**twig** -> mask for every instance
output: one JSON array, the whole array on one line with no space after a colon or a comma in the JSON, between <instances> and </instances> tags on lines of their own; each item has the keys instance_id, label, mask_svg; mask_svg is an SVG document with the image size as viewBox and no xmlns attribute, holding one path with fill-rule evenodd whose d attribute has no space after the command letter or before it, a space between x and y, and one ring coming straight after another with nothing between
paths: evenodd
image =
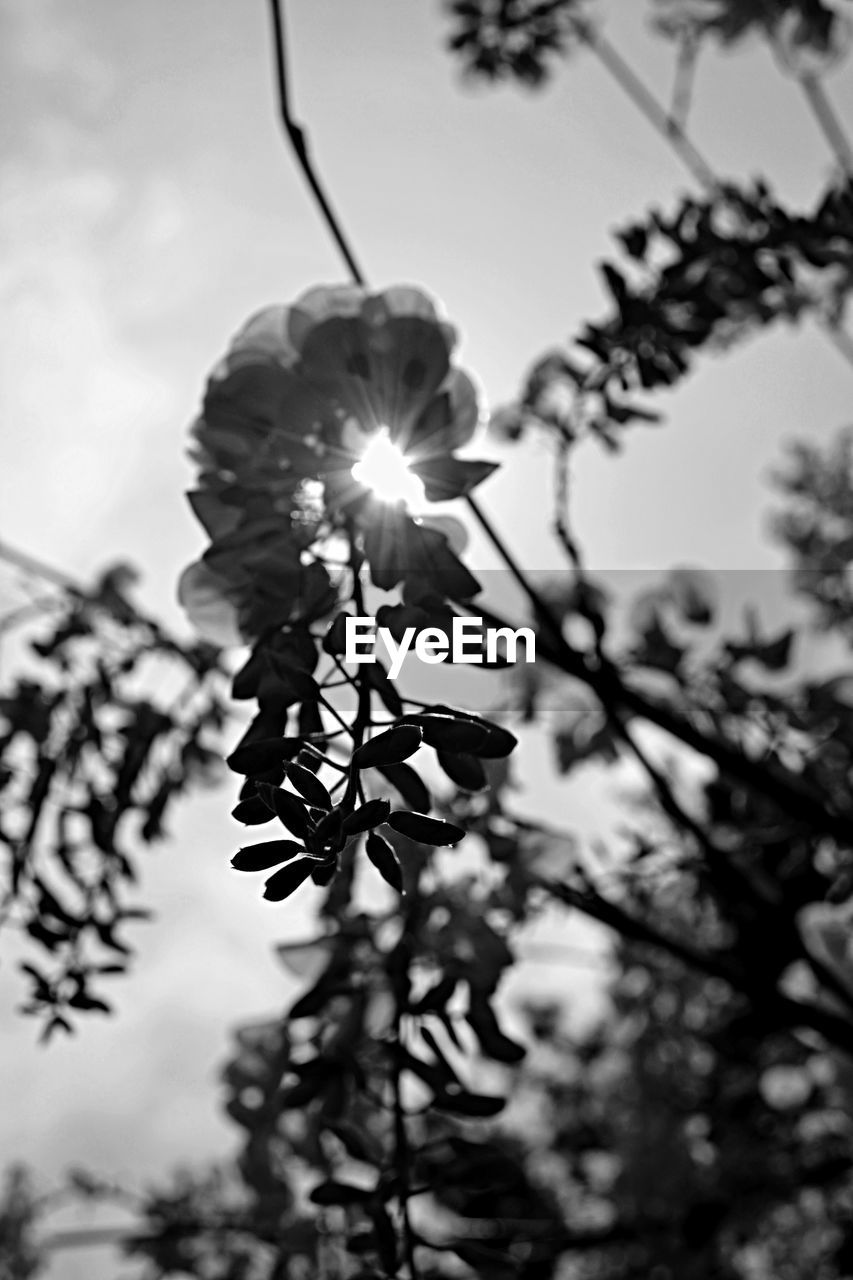
<instances>
[{"instance_id":1,"label":"twig","mask_svg":"<svg viewBox=\"0 0 853 1280\"><path fill-rule=\"evenodd\" d=\"M319 209L355 283L365 285L365 278L357 262L334 211L324 190L310 155L308 137L304 129L292 116L287 68L284 11L284 0L270 0L270 9L273 27L276 75L281 121L290 144Z\"/></svg>"},{"instance_id":2,"label":"twig","mask_svg":"<svg viewBox=\"0 0 853 1280\"><path fill-rule=\"evenodd\" d=\"M689 172L704 186L715 190L720 184L710 164L690 139L679 121L669 114L612 44L589 23L575 19L573 26L579 38L595 55L617 84L629 98L642 115L676 153Z\"/></svg>"},{"instance_id":3,"label":"twig","mask_svg":"<svg viewBox=\"0 0 853 1280\"><path fill-rule=\"evenodd\" d=\"M826 140L837 159L845 175L853 178L853 147L832 104L826 94L821 81L815 74L803 73L797 77L801 89Z\"/></svg>"},{"instance_id":4,"label":"twig","mask_svg":"<svg viewBox=\"0 0 853 1280\"><path fill-rule=\"evenodd\" d=\"M682 36L678 53L672 102L669 115L668 128L671 135L676 130L685 132L691 103L699 50L699 41L693 31L686 29Z\"/></svg>"},{"instance_id":5,"label":"twig","mask_svg":"<svg viewBox=\"0 0 853 1280\"><path fill-rule=\"evenodd\" d=\"M69 575L4 541L0 541L0 559L22 570L31 576L39 578L77 595L84 594L83 588Z\"/></svg>"}]
</instances>

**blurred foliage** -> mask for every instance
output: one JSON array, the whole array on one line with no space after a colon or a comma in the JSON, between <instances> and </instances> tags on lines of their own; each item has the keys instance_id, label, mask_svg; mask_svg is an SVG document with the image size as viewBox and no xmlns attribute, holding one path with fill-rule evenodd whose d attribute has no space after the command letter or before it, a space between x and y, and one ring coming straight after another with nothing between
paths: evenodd
<instances>
[{"instance_id":1,"label":"blurred foliage","mask_svg":"<svg viewBox=\"0 0 853 1280\"><path fill-rule=\"evenodd\" d=\"M553 72L555 63L569 54L581 43L595 45L597 8L586 0L449 0L445 7L453 25L446 45L461 61L468 75L489 81L510 80L530 89L542 86ZM847 52L850 41L850 16L844 0L832 4L824 0L653 0L649 15L654 28L663 35L696 48L710 39L729 49L752 36L771 40L783 66L797 74L822 72L833 67Z\"/></svg>"},{"instance_id":2,"label":"blurred foliage","mask_svg":"<svg viewBox=\"0 0 853 1280\"><path fill-rule=\"evenodd\" d=\"M684 197L671 218L656 211L626 227L618 236L627 260L624 265L602 264L602 274L612 302L611 314L602 321L584 325L567 353L555 349L536 362L528 375L516 404L505 408L494 422L497 432L517 440L530 425L540 426L571 443L590 432L609 447L617 447L625 425L659 420L657 414L627 396L677 384L691 372L696 354L722 350L779 320L795 323L816 316L832 330L842 326L853 277L853 183L832 186L809 215L789 213L776 202L763 181L744 191L728 185L706 198Z\"/></svg>"},{"instance_id":3,"label":"blurred foliage","mask_svg":"<svg viewBox=\"0 0 853 1280\"><path fill-rule=\"evenodd\" d=\"M92 591L69 588L55 594L33 615L26 614L28 643L21 654L19 671L0 698L0 781L3 799L0 839L5 848L2 918L6 934L23 941L24 959L18 961L30 987L24 1010L43 1019L45 1037L58 1030L71 1031L74 1013L110 1010L100 991L102 978L124 972L132 953L123 926L148 914L128 901L127 890L136 880L135 849L164 837L165 822L177 798L221 773L221 732L227 715L221 669L214 649L203 643L181 644L134 608L127 595L127 569L120 566L104 572Z\"/></svg>"},{"instance_id":4,"label":"blurred foliage","mask_svg":"<svg viewBox=\"0 0 853 1280\"><path fill-rule=\"evenodd\" d=\"M627 423L659 421L647 398L691 373L697 354L727 347L776 321L816 318L841 350L853 259L853 188L836 177L806 215L785 210L766 185L707 182L704 194L634 220L619 236L624 260L602 266L610 313L535 364L518 399L491 424L509 442L536 424L556 446L554 525L567 566L551 580L522 572L472 495L495 467L457 454L474 439L481 413L475 384L453 361L457 335L431 298L413 287L324 286L250 318L210 376L192 438L199 479L189 498L209 545L181 579L181 599L205 643L180 644L129 602L126 574L108 570L91 592L66 587L2 699L6 915L39 954L22 966L47 1029L70 1028L69 1013L108 1009L90 981L123 968L135 845L159 838L174 800L213 775L231 702L250 703L250 721L226 762L243 779L234 818L265 836L234 853L236 871L264 875L264 897L277 903L298 891L316 906L314 932L277 950L301 992L284 1014L239 1030L223 1076L226 1112L241 1133L233 1168L177 1178L130 1199L136 1222L120 1239L139 1280L187 1274L206 1280L451 1280L641 1280L841 1280L853 1270L850 1063L853 1052L853 808L853 693L846 667L808 674L799 660L808 620L768 633L752 610L739 630L723 624L713 577L679 565L622 609L586 568L569 520L569 464L587 434L616 446ZM482 604L457 523L380 501L357 475L366 450L383 437L434 502L464 501L526 596L538 647L535 667L498 657L502 691L487 715L406 697L382 665L347 660L346 617L372 615L397 641L430 628L439 641L464 617L513 626ZM777 532L793 557L794 585L846 662L850 639L851 433L826 450L799 444L781 477ZM604 56L657 124L661 107L631 79L580 6L567 0L452 3L452 47L472 74L542 84L555 59L580 44ZM610 980L595 1025L578 1031L558 1002L508 1009L501 985L517 966L530 926L559 908L596 922L614 936ZM660 3L652 10L658 31L696 45L711 35L728 47L750 33L823 68L844 42L841 11L820 1ZM617 829L606 841L526 815L510 769L518 725L533 726L550 741L558 774L607 777L622 789ZM0 1256L11 1280L24 1280L64 1238L47 1230L47 1209L16 1172L0 1205ZM74 1193L108 1203L116 1191L78 1173ZM218 645L245 646L237 674L226 669ZM684 143L684 92L672 145Z\"/></svg>"}]
</instances>

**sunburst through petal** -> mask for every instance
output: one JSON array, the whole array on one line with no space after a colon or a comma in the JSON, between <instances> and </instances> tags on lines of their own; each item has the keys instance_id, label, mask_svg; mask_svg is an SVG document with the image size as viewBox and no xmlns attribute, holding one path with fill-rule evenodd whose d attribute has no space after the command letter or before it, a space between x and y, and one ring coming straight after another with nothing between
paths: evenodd
<instances>
[{"instance_id":1,"label":"sunburst through petal","mask_svg":"<svg viewBox=\"0 0 853 1280\"><path fill-rule=\"evenodd\" d=\"M388 429L384 428L372 436L361 458L352 468L353 478L368 488L380 499L387 502L404 501L410 509L422 506L424 499L424 487L420 479L411 472L402 449L390 440Z\"/></svg>"}]
</instances>

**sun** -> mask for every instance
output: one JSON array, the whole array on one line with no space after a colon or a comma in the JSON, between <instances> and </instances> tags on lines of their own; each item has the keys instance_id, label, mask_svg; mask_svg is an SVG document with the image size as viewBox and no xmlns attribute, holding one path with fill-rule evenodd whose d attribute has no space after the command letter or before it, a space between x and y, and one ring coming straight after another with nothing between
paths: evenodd
<instances>
[{"instance_id":1,"label":"sun","mask_svg":"<svg viewBox=\"0 0 853 1280\"><path fill-rule=\"evenodd\" d=\"M409 469L404 455L400 448L390 440L387 429L383 428L372 437L361 458L352 469L353 479L371 489L380 500L390 502L405 501L409 507L421 505L424 498L424 485Z\"/></svg>"}]
</instances>

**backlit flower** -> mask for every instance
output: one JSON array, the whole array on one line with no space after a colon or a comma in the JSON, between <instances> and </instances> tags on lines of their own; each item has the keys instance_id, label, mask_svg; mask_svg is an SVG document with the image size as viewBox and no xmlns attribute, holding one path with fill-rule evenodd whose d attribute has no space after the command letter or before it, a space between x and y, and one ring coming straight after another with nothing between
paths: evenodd
<instances>
[{"instance_id":1,"label":"backlit flower","mask_svg":"<svg viewBox=\"0 0 853 1280\"><path fill-rule=\"evenodd\" d=\"M314 619L330 608L334 593L318 562L309 591L304 584L306 562L322 541L345 526L361 534L374 581L387 587L413 574L434 579L449 572L456 592L472 594L478 586L456 558L443 534L413 520L390 485L413 481L429 502L450 500L469 492L492 472L494 464L457 458L454 451L470 442L480 421L479 397L472 379L450 363L457 335L424 292L398 285L375 295L356 285L313 288L290 306L269 307L255 315L239 333L208 383L201 416L192 431L200 478L188 500L212 541L202 560L184 572L179 594L193 621L209 637L227 644L289 621Z\"/></svg>"}]
</instances>

